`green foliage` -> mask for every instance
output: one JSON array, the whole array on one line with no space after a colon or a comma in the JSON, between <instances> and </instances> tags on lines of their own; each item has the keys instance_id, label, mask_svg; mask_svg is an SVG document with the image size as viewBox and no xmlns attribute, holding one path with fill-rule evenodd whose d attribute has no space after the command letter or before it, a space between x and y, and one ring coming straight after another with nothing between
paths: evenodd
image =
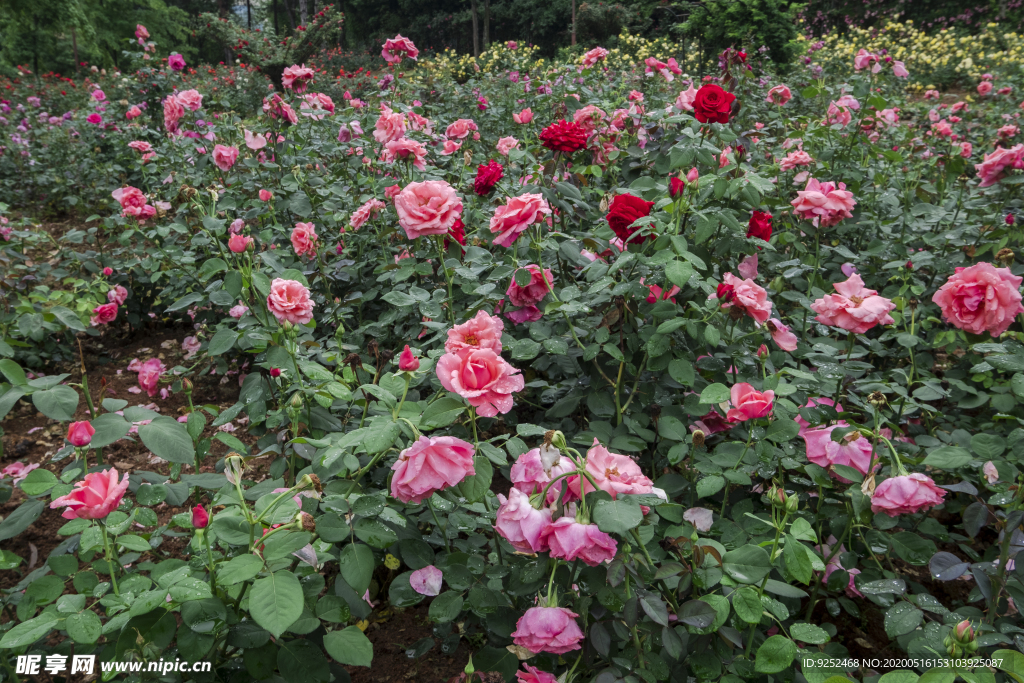
<instances>
[{"instance_id":1,"label":"green foliage","mask_svg":"<svg viewBox=\"0 0 1024 683\"><path fill-rule=\"evenodd\" d=\"M706 51L711 55L716 55L731 47L751 53L766 45L770 59L780 66L792 62L796 49L792 42L799 34L797 17L802 5L791 0L703 0L694 6L688 17L678 28L682 35L701 41Z\"/></svg>"}]
</instances>

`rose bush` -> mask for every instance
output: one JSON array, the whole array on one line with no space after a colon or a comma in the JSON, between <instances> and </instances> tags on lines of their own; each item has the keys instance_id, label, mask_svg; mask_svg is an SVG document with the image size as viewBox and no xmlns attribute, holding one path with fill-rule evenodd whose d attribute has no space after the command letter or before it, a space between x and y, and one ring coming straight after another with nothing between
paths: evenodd
<instances>
[{"instance_id":1,"label":"rose bush","mask_svg":"<svg viewBox=\"0 0 1024 683\"><path fill-rule=\"evenodd\" d=\"M2 318L0 415L26 400L51 420L68 423L68 441L43 468L11 464L0 481L0 495L21 501L0 524L0 540L13 539L50 507L66 509L61 544L37 568L4 549L0 560L19 580L0 594L3 655L94 653L104 660L170 658L212 661L214 679L343 680L376 655L363 629L375 603L399 610L423 604L445 653L465 641L474 652L466 674L498 671L506 681L874 680L1006 681L1024 672L1023 564L1024 332L1020 325L1020 158L1001 129L1018 108L1007 93L985 106L906 101L900 72L863 57L820 79L811 65L779 78L752 53L727 51L714 71L697 81L672 59L608 66L608 53L523 74L481 72L464 85L427 69L401 72L419 51L400 35L383 48L391 69L378 87L300 112L331 80L298 63L261 105L208 126L211 93L179 87L148 108L154 119L103 139L129 149L125 181L97 193L106 205L94 228L65 233L52 260L30 267L29 248L52 239L18 220L3 237L12 290L29 273L48 282ZM86 376L25 374L44 359L27 341L57 332L102 335L151 315L191 325L188 366L147 358L130 366L147 398L178 391L189 399L181 421L115 398L95 399ZM244 372L238 402L226 409L193 404L191 376ZM119 479L103 449L136 436L167 468ZM861 625L883 635L905 672L853 667ZM256 444L205 430L243 417ZM189 539L182 557L164 556L174 537ZM186 511L162 520L153 509L165 501ZM1009 160L995 171L983 160L999 148ZM991 663L988 669L947 660L967 654ZM152 148L143 154L127 145L144 134ZM213 438L232 451L214 456Z\"/></svg>"}]
</instances>

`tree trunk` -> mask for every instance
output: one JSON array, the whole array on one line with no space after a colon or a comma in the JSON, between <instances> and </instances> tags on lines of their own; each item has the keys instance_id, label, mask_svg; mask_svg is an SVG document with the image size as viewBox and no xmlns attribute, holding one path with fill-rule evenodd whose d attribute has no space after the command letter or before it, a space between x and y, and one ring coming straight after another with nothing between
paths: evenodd
<instances>
[{"instance_id":1,"label":"tree trunk","mask_svg":"<svg viewBox=\"0 0 1024 683\"><path fill-rule=\"evenodd\" d=\"M485 50L489 48L490 42L490 0L484 0L484 15L483 38L483 44Z\"/></svg>"},{"instance_id":2,"label":"tree trunk","mask_svg":"<svg viewBox=\"0 0 1024 683\"><path fill-rule=\"evenodd\" d=\"M282 0L286 11L286 15L290 26L293 32L296 26L294 17L291 6L290 0Z\"/></svg>"},{"instance_id":3,"label":"tree trunk","mask_svg":"<svg viewBox=\"0 0 1024 683\"><path fill-rule=\"evenodd\" d=\"M251 0L246 0L247 18L247 24L248 30L252 30L252 15Z\"/></svg>"},{"instance_id":4,"label":"tree trunk","mask_svg":"<svg viewBox=\"0 0 1024 683\"><path fill-rule=\"evenodd\" d=\"M272 0L272 10L274 19L274 23L275 35L279 35L278 10L277 4L277 0Z\"/></svg>"},{"instance_id":5,"label":"tree trunk","mask_svg":"<svg viewBox=\"0 0 1024 683\"><path fill-rule=\"evenodd\" d=\"M473 45L474 57L479 57L480 51L479 40L478 11L477 0L471 0L471 9L473 40Z\"/></svg>"},{"instance_id":6,"label":"tree trunk","mask_svg":"<svg viewBox=\"0 0 1024 683\"><path fill-rule=\"evenodd\" d=\"M300 24L304 26L307 24L308 18L308 6L307 0L298 0L299 4Z\"/></svg>"},{"instance_id":7,"label":"tree trunk","mask_svg":"<svg viewBox=\"0 0 1024 683\"><path fill-rule=\"evenodd\" d=\"M572 16L571 39L571 45L574 46L577 44L576 37L576 0L572 0Z\"/></svg>"}]
</instances>

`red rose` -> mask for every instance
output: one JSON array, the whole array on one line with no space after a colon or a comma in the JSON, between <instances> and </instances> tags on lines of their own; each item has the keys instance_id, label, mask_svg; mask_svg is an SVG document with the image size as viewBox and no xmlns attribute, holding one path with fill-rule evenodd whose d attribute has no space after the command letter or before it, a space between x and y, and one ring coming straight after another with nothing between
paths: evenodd
<instances>
[{"instance_id":1,"label":"red rose","mask_svg":"<svg viewBox=\"0 0 1024 683\"><path fill-rule=\"evenodd\" d=\"M587 139L586 131L578 124L574 122L568 122L563 119L542 130L539 136L543 146L553 151L558 151L572 153L584 147Z\"/></svg>"},{"instance_id":2,"label":"red rose","mask_svg":"<svg viewBox=\"0 0 1024 683\"><path fill-rule=\"evenodd\" d=\"M474 190L480 196L484 196L490 193L503 176L503 165L491 159L487 165L479 165L474 183Z\"/></svg>"},{"instance_id":3,"label":"red rose","mask_svg":"<svg viewBox=\"0 0 1024 683\"><path fill-rule=\"evenodd\" d=\"M670 197L674 199L681 195L685 191L686 183L683 179L674 176L670 178L669 187Z\"/></svg>"},{"instance_id":4,"label":"red rose","mask_svg":"<svg viewBox=\"0 0 1024 683\"><path fill-rule=\"evenodd\" d=\"M697 92L693 104L695 118L702 123L714 122L721 123L728 123L732 104L735 99L734 95L723 90L720 86L713 84L703 85Z\"/></svg>"},{"instance_id":5,"label":"red rose","mask_svg":"<svg viewBox=\"0 0 1024 683\"><path fill-rule=\"evenodd\" d=\"M465 230L464 224L460 218L454 222L444 239L444 248L447 252L451 239L458 243L461 247L465 247L466 243ZM465 254L465 249L463 248L461 253Z\"/></svg>"},{"instance_id":6,"label":"red rose","mask_svg":"<svg viewBox=\"0 0 1024 683\"><path fill-rule=\"evenodd\" d=\"M649 216L654 203L630 194L619 194L613 198L606 218L611 228L623 242L629 242L631 237L640 228L630 228L631 224L638 219ZM633 240L638 243L643 242L648 236L643 236Z\"/></svg>"},{"instance_id":7,"label":"red rose","mask_svg":"<svg viewBox=\"0 0 1024 683\"><path fill-rule=\"evenodd\" d=\"M755 210L749 220L748 225L747 237L755 237L766 241L770 240L772 233L772 214Z\"/></svg>"},{"instance_id":8,"label":"red rose","mask_svg":"<svg viewBox=\"0 0 1024 683\"><path fill-rule=\"evenodd\" d=\"M734 297L734 286L722 282L717 287L716 296L720 303L729 303Z\"/></svg>"}]
</instances>

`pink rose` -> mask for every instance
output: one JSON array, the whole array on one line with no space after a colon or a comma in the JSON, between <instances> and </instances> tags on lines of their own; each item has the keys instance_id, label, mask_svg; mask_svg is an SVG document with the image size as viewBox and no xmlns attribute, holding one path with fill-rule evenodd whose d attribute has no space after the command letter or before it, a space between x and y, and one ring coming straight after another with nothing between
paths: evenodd
<instances>
[{"instance_id":1,"label":"pink rose","mask_svg":"<svg viewBox=\"0 0 1024 683\"><path fill-rule=\"evenodd\" d=\"M532 194L528 193L510 198L507 203L497 208L494 215L490 220L490 231L498 235L493 242L499 246L510 247L521 233L547 216L551 215L551 208L541 194Z\"/></svg>"},{"instance_id":2,"label":"pink rose","mask_svg":"<svg viewBox=\"0 0 1024 683\"><path fill-rule=\"evenodd\" d=\"M88 445L91 441L92 436L95 434L95 430L88 421L79 421L70 423L66 438L74 447L83 447Z\"/></svg>"},{"instance_id":3,"label":"pink rose","mask_svg":"<svg viewBox=\"0 0 1024 683\"><path fill-rule=\"evenodd\" d=\"M463 205L455 190L447 182L438 180L409 183L395 198L395 205L400 225L404 228L410 241L421 236L446 234L461 214Z\"/></svg>"},{"instance_id":4,"label":"pink rose","mask_svg":"<svg viewBox=\"0 0 1024 683\"><path fill-rule=\"evenodd\" d=\"M541 301L553 288L553 276L550 269L545 269L542 273L540 268L532 263L520 268L530 274L530 282L523 287L518 284L514 273L506 293L507 293L512 304L519 307L532 305Z\"/></svg>"},{"instance_id":5,"label":"pink rose","mask_svg":"<svg viewBox=\"0 0 1024 683\"><path fill-rule=\"evenodd\" d=\"M131 120L138 117L142 114L141 110L137 105L133 105L126 111L126 119Z\"/></svg>"},{"instance_id":6,"label":"pink rose","mask_svg":"<svg viewBox=\"0 0 1024 683\"><path fill-rule=\"evenodd\" d=\"M983 474L987 482L991 485L997 483L999 479L999 473L997 468L992 461L987 461L983 467Z\"/></svg>"},{"instance_id":7,"label":"pink rose","mask_svg":"<svg viewBox=\"0 0 1024 683\"><path fill-rule=\"evenodd\" d=\"M229 250L234 253L244 253L253 242L253 237L245 236L238 234L232 234L228 241Z\"/></svg>"},{"instance_id":8,"label":"pink rose","mask_svg":"<svg viewBox=\"0 0 1024 683\"><path fill-rule=\"evenodd\" d=\"M126 288L120 285L116 285L109 290L107 296L108 302L120 305L124 304L128 296L128 292Z\"/></svg>"},{"instance_id":9,"label":"pink rose","mask_svg":"<svg viewBox=\"0 0 1024 683\"><path fill-rule=\"evenodd\" d=\"M310 222L307 223L297 222L291 234L291 242L297 256L301 257L307 255L315 257L318 238L314 224Z\"/></svg>"},{"instance_id":10,"label":"pink rose","mask_svg":"<svg viewBox=\"0 0 1024 683\"><path fill-rule=\"evenodd\" d=\"M182 341L182 350L186 352L185 359L188 360L195 356L201 350L201 344L196 336L186 336Z\"/></svg>"},{"instance_id":11,"label":"pink rose","mask_svg":"<svg viewBox=\"0 0 1024 683\"><path fill-rule=\"evenodd\" d=\"M399 356L399 371L413 372L419 369L420 365L420 361L414 354L407 344Z\"/></svg>"},{"instance_id":12,"label":"pink rose","mask_svg":"<svg viewBox=\"0 0 1024 683\"><path fill-rule=\"evenodd\" d=\"M463 143L455 142L451 140L444 140L443 148L440 154L443 156L449 156L453 154L458 151L461 147Z\"/></svg>"},{"instance_id":13,"label":"pink rose","mask_svg":"<svg viewBox=\"0 0 1024 683\"><path fill-rule=\"evenodd\" d=\"M766 325L774 342L781 349L788 352L796 350L798 342L798 338L790 329L778 319L772 318L767 321Z\"/></svg>"},{"instance_id":14,"label":"pink rose","mask_svg":"<svg viewBox=\"0 0 1024 683\"><path fill-rule=\"evenodd\" d=\"M496 354L500 354L502 350L501 337L504 325L500 318L490 315L481 309L475 316L466 322L455 326L447 333L448 338L445 344L446 353L453 354L468 349L490 349Z\"/></svg>"},{"instance_id":15,"label":"pink rose","mask_svg":"<svg viewBox=\"0 0 1024 683\"><path fill-rule=\"evenodd\" d=\"M385 198L389 200L393 200L401 191L402 189L398 184L392 185L385 188Z\"/></svg>"},{"instance_id":16,"label":"pink rose","mask_svg":"<svg viewBox=\"0 0 1024 683\"><path fill-rule=\"evenodd\" d=\"M29 473L40 466L36 463L25 465L18 460L0 471L0 478L8 476L12 477L12 482L16 485L25 479Z\"/></svg>"},{"instance_id":17,"label":"pink rose","mask_svg":"<svg viewBox=\"0 0 1024 683\"><path fill-rule=\"evenodd\" d=\"M503 156L507 156L512 149L518 148L520 142L515 138L510 136L500 138L496 146L497 151Z\"/></svg>"},{"instance_id":18,"label":"pink rose","mask_svg":"<svg viewBox=\"0 0 1024 683\"><path fill-rule=\"evenodd\" d=\"M977 91L979 95L984 96L988 95L992 91L993 87L992 83L988 81L982 81L977 87Z\"/></svg>"},{"instance_id":19,"label":"pink rose","mask_svg":"<svg viewBox=\"0 0 1024 683\"><path fill-rule=\"evenodd\" d=\"M138 152L143 153L149 152L153 149L150 143L143 141L133 141L128 143L128 147Z\"/></svg>"},{"instance_id":20,"label":"pink rose","mask_svg":"<svg viewBox=\"0 0 1024 683\"><path fill-rule=\"evenodd\" d=\"M828 182L820 182L812 177L808 182L805 190L797 192L798 197L791 202L795 214L807 220L812 221L815 226L834 226L846 218L852 217L852 210L856 203L851 192L845 190L845 183L839 183L837 188L835 184Z\"/></svg>"},{"instance_id":21,"label":"pink rose","mask_svg":"<svg viewBox=\"0 0 1024 683\"><path fill-rule=\"evenodd\" d=\"M989 332L992 337L997 337L1007 330L1019 313L1024 312L1020 290L1023 278L1015 275L1007 268L996 268L989 263L982 262L968 267L958 267L943 286L933 296L933 302L940 307L944 319L959 329L978 334Z\"/></svg>"},{"instance_id":22,"label":"pink rose","mask_svg":"<svg viewBox=\"0 0 1024 683\"><path fill-rule=\"evenodd\" d=\"M830 471L831 476L844 483L851 483L831 470L833 465L842 465L852 467L862 474L867 474L872 460L872 451L871 442L856 432L849 434L840 442L833 441L831 437L833 431L838 428L847 427L847 423L840 421L833 425L807 430L801 435L805 441L807 457L810 462ZM879 462L876 458L875 462L876 470Z\"/></svg>"},{"instance_id":23,"label":"pink rose","mask_svg":"<svg viewBox=\"0 0 1024 683\"><path fill-rule=\"evenodd\" d=\"M840 125L844 127L850 123L852 119L852 115L848 107L840 106L836 101L831 101L827 111L826 123L829 125Z\"/></svg>"},{"instance_id":24,"label":"pink rose","mask_svg":"<svg viewBox=\"0 0 1024 683\"><path fill-rule=\"evenodd\" d=\"M232 307L228 312L229 316L235 319L239 319L243 317L248 311L248 307L243 304L239 303L238 305Z\"/></svg>"},{"instance_id":25,"label":"pink rose","mask_svg":"<svg viewBox=\"0 0 1024 683\"><path fill-rule=\"evenodd\" d=\"M308 289L297 281L275 278L271 285L271 291L267 298L267 305L269 310L277 319L279 323L306 324L312 319L312 310L315 304L310 298Z\"/></svg>"},{"instance_id":26,"label":"pink rose","mask_svg":"<svg viewBox=\"0 0 1024 683\"><path fill-rule=\"evenodd\" d=\"M244 219L236 218L229 226L229 234L237 234L241 232L245 225Z\"/></svg>"},{"instance_id":27,"label":"pink rose","mask_svg":"<svg viewBox=\"0 0 1024 683\"><path fill-rule=\"evenodd\" d=\"M546 551L548 547L543 537L545 531L551 524L551 510L547 508L537 509L531 504L529 495L516 488L511 488L507 500L504 495L498 494L500 504L496 515L495 530L514 547L521 552L534 553Z\"/></svg>"},{"instance_id":28,"label":"pink rose","mask_svg":"<svg viewBox=\"0 0 1024 683\"><path fill-rule=\"evenodd\" d=\"M91 325L96 326L112 322L116 319L118 312L118 303L107 303L92 309L93 315L90 321Z\"/></svg>"},{"instance_id":29,"label":"pink rose","mask_svg":"<svg viewBox=\"0 0 1024 683\"><path fill-rule=\"evenodd\" d=\"M390 64L398 64L404 56L413 60L417 59L419 52L411 40L398 34L395 38L385 40L381 53L383 58Z\"/></svg>"},{"instance_id":30,"label":"pink rose","mask_svg":"<svg viewBox=\"0 0 1024 683\"><path fill-rule=\"evenodd\" d=\"M596 63L605 59L609 53L607 49L600 47L596 47L584 53L582 60L582 65L586 68L593 67Z\"/></svg>"},{"instance_id":31,"label":"pink rose","mask_svg":"<svg viewBox=\"0 0 1024 683\"><path fill-rule=\"evenodd\" d=\"M1004 177L1006 168L1024 168L1024 145L1017 145L1011 148L997 148L991 153L984 156L982 163L974 165L981 181L979 187L988 187L995 184Z\"/></svg>"},{"instance_id":32,"label":"pink rose","mask_svg":"<svg viewBox=\"0 0 1024 683\"><path fill-rule=\"evenodd\" d=\"M873 513L883 512L890 517L896 517L901 514L911 514L940 505L943 501L946 491L936 486L931 478L923 474L913 472L913 474L898 476L887 479L877 486L871 498L871 508Z\"/></svg>"},{"instance_id":33,"label":"pink rose","mask_svg":"<svg viewBox=\"0 0 1024 683\"><path fill-rule=\"evenodd\" d=\"M365 224L367 220L373 217L381 210L387 207L385 203L375 198L374 198L369 200L356 209L350 217L349 224L353 230L357 230Z\"/></svg>"},{"instance_id":34,"label":"pink rose","mask_svg":"<svg viewBox=\"0 0 1024 683\"><path fill-rule=\"evenodd\" d=\"M784 83L773 87L769 90L765 101L771 104L782 106L792 99L792 95L790 90Z\"/></svg>"},{"instance_id":35,"label":"pink rose","mask_svg":"<svg viewBox=\"0 0 1024 683\"><path fill-rule=\"evenodd\" d=\"M864 49L860 49L854 59L855 70L861 70L872 67L872 73L878 73L881 69L878 56Z\"/></svg>"},{"instance_id":36,"label":"pink rose","mask_svg":"<svg viewBox=\"0 0 1024 683\"><path fill-rule=\"evenodd\" d=\"M500 413L508 413L513 405L512 393L523 390L525 383L519 371L490 349L468 349L456 353L447 353L438 360L436 370L439 380L444 388L465 398L483 417L494 417Z\"/></svg>"},{"instance_id":37,"label":"pink rose","mask_svg":"<svg viewBox=\"0 0 1024 683\"><path fill-rule=\"evenodd\" d=\"M138 384L150 397L154 397L158 393L159 379L166 369L162 361L156 358L152 358L140 364L138 371Z\"/></svg>"},{"instance_id":38,"label":"pink rose","mask_svg":"<svg viewBox=\"0 0 1024 683\"><path fill-rule=\"evenodd\" d=\"M516 631L512 633L515 644L521 646L534 653L547 652L555 654L564 654L571 651L581 649L580 642L584 640L584 635L575 620L578 615L567 608L553 607L532 607L518 620Z\"/></svg>"},{"instance_id":39,"label":"pink rose","mask_svg":"<svg viewBox=\"0 0 1024 683\"><path fill-rule=\"evenodd\" d=\"M245 128L244 133L245 144L250 150L257 151L267 146L267 138L262 134L255 134Z\"/></svg>"},{"instance_id":40,"label":"pink rose","mask_svg":"<svg viewBox=\"0 0 1024 683\"><path fill-rule=\"evenodd\" d=\"M513 114L513 119L515 123L520 124L526 124L530 123L533 119L533 114L531 108L524 108L521 112Z\"/></svg>"},{"instance_id":41,"label":"pink rose","mask_svg":"<svg viewBox=\"0 0 1024 683\"><path fill-rule=\"evenodd\" d=\"M107 470L87 474L83 480L75 483L75 488L69 493L54 500L49 507L53 510L64 506L65 510L62 515L65 519L103 519L118 506L129 484L127 475L119 483L119 476L116 469L112 468Z\"/></svg>"},{"instance_id":42,"label":"pink rose","mask_svg":"<svg viewBox=\"0 0 1024 683\"><path fill-rule=\"evenodd\" d=\"M645 475L635 461L628 456L612 453L595 438L592 446L586 454L585 470L592 475L593 480L597 487L606 492L614 499L620 494L637 494L652 493L654 483ZM578 498L595 490L589 478L576 476L569 478L569 490Z\"/></svg>"},{"instance_id":43,"label":"pink rose","mask_svg":"<svg viewBox=\"0 0 1024 683\"><path fill-rule=\"evenodd\" d=\"M332 99L328 95L321 93L308 93L303 96L303 100L300 107L300 111L302 115L317 121L321 120L326 116L335 114L335 106Z\"/></svg>"},{"instance_id":44,"label":"pink rose","mask_svg":"<svg viewBox=\"0 0 1024 683\"><path fill-rule=\"evenodd\" d=\"M458 119L447 127L445 135L448 139L457 139L462 140L469 136L471 132L479 130L476 123L470 119Z\"/></svg>"},{"instance_id":45,"label":"pink rose","mask_svg":"<svg viewBox=\"0 0 1024 683\"><path fill-rule=\"evenodd\" d=\"M203 97L196 89L191 89L176 93L175 98L184 108L194 112L201 108Z\"/></svg>"},{"instance_id":46,"label":"pink rose","mask_svg":"<svg viewBox=\"0 0 1024 683\"><path fill-rule=\"evenodd\" d=\"M268 202L274 197L271 191L264 189L260 189L258 194L260 201Z\"/></svg>"},{"instance_id":47,"label":"pink rose","mask_svg":"<svg viewBox=\"0 0 1024 683\"><path fill-rule=\"evenodd\" d=\"M597 106L591 104L576 110L573 114L573 121L576 123L589 135L593 134L603 124L607 117L607 114Z\"/></svg>"},{"instance_id":48,"label":"pink rose","mask_svg":"<svg viewBox=\"0 0 1024 683\"><path fill-rule=\"evenodd\" d=\"M216 144L213 151L213 159L216 166L222 171L227 172L234 165L239 153L238 149L232 146L227 146Z\"/></svg>"},{"instance_id":49,"label":"pink rose","mask_svg":"<svg viewBox=\"0 0 1024 683\"><path fill-rule=\"evenodd\" d=\"M526 494L540 493L554 479L560 475L575 470L575 466L569 458L562 456L558 450L552 447L544 447L532 449L520 455L510 469L510 478L515 488ZM548 502L554 502L561 490L561 479L552 485L548 492Z\"/></svg>"},{"instance_id":50,"label":"pink rose","mask_svg":"<svg viewBox=\"0 0 1024 683\"><path fill-rule=\"evenodd\" d=\"M420 143L407 137L385 143L382 155L382 160L387 164L392 164L398 161L409 161L416 169L421 171L426 169L425 161L427 152L426 148Z\"/></svg>"},{"instance_id":51,"label":"pink rose","mask_svg":"<svg viewBox=\"0 0 1024 683\"><path fill-rule=\"evenodd\" d=\"M837 293L828 295L812 303L810 308L818 314L816 320L823 324L843 329L858 334L862 334L879 324L886 325L895 323L889 312L896 307L891 300L877 295L877 291L866 288L859 274L854 273L845 282L833 284Z\"/></svg>"},{"instance_id":52,"label":"pink rose","mask_svg":"<svg viewBox=\"0 0 1024 683\"><path fill-rule=\"evenodd\" d=\"M180 71L184 69L186 65L184 58L179 53L173 53L167 58L168 66L169 68L175 71Z\"/></svg>"},{"instance_id":53,"label":"pink rose","mask_svg":"<svg viewBox=\"0 0 1024 683\"><path fill-rule=\"evenodd\" d=\"M392 468L394 472L391 485L391 493L393 497L406 503L419 503L436 492L458 484L467 476L475 474L473 459L475 448L463 440L448 436L432 437L422 436L402 453Z\"/></svg>"},{"instance_id":54,"label":"pink rose","mask_svg":"<svg viewBox=\"0 0 1024 683\"><path fill-rule=\"evenodd\" d=\"M282 76L282 84L284 88L293 89L295 93L300 94L304 92L316 74L313 69L306 67L304 65L293 65L284 69Z\"/></svg>"},{"instance_id":55,"label":"pink rose","mask_svg":"<svg viewBox=\"0 0 1024 683\"><path fill-rule=\"evenodd\" d=\"M910 74L902 61L896 60L893 64L893 72L895 77L902 78L908 78Z\"/></svg>"},{"instance_id":56,"label":"pink rose","mask_svg":"<svg viewBox=\"0 0 1024 683\"><path fill-rule=\"evenodd\" d=\"M440 592L442 585L443 576L442 571L433 565L428 566L412 572L409 579L411 587L419 594L427 596L437 596Z\"/></svg>"},{"instance_id":57,"label":"pink rose","mask_svg":"<svg viewBox=\"0 0 1024 683\"><path fill-rule=\"evenodd\" d=\"M389 108L382 105L382 111L376 122L373 136L379 143L383 144L403 138L406 131L405 120L402 114L394 112Z\"/></svg>"},{"instance_id":58,"label":"pink rose","mask_svg":"<svg viewBox=\"0 0 1024 683\"><path fill-rule=\"evenodd\" d=\"M97 113L93 112L86 117L86 122L97 125L102 123L103 120L101 115Z\"/></svg>"},{"instance_id":59,"label":"pink rose","mask_svg":"<svg viewBox=\"0 0 1024 683\"><path fill-rule=\"evenodd\" d=\"M733 407L727 411L726 418L731 422L736 423L768 416L773 408L774 393L771 389L760 393L749 383L739 383L732 386L730 392L730 402Z\"/></svg>"},{"instance_id":60,"label":"pink rose","mask_svg":"<svg viewBox=\"0 0 1024 683\"><path fill-rule=\"evenodd\" d=\"M798 150L790 153L780 161L780 171L787 171L792 170L800 166L808 166L812 164L814 160L810 155L802 150Z\"/></svg>"},{"instance_id":61,"label":"pink rose","mask_svg":"<svg viewBox=\"0 0 1024 683\"><path fill-rule=\"evenodd\" d=\"M548 548L551 557L571 561L580 559L590 566L597 566L614 558L617 550L617 543L612 537L601 531L596 524L580 524L571 517L561 517L543 529L542 541Z\"/></svg>"},{"instance_id":62,"label":"pink rose","mask_svg":"<svg viewBox=\"0 0 1024 683\"><path fill-rule=\"evenodd\" d=\"M758 325L763 324L771 316L772 304L768 301L766 290L755 283L750 279L741 280L731 273L725 273L722 284L718 288L717 293L710 298L717 297L722 303L722 308L735 308L753 318Z\"/></svg>"}]
</instances>

